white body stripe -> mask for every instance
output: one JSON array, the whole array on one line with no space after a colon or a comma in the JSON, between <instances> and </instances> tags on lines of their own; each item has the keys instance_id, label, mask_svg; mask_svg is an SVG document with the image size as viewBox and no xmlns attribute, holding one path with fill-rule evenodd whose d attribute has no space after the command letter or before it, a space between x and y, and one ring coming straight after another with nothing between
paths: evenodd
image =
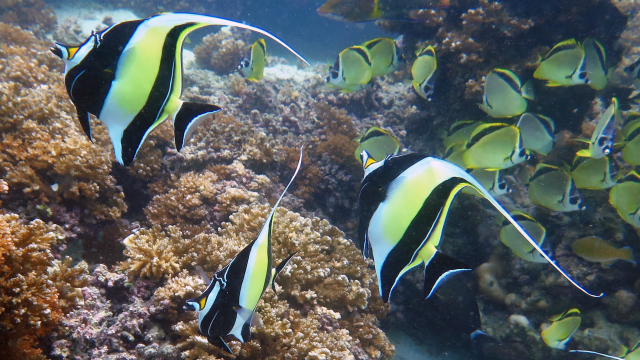
<instances>
[{"instance_id":1,"label":"white body stripe","mask_svg":"<svg viewBox=\"0 0 640 360\"><path fill-rule=\"evenodd\" d=\"M214 279L211 281L215 281L215 283L214 287L207 297L204 308L199 310L198 313L198 323L200 324L203 320L204 317L210 310L217 297L220 290L220 283Z\"/></svg>"}]
</instances>

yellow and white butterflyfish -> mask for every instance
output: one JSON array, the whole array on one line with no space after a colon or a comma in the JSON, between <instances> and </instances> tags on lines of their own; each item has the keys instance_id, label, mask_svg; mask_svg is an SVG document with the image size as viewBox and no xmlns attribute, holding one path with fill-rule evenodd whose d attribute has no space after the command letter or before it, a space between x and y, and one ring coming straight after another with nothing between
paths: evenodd
<instances>
[{"instance_id":1,"label":"yellow and white butterflyfish","mask_svg":"<svg viewBox=\"0 0 640 360\"><path fill-rule=\"evenodd\" d=\"M569 39L556 44L541 61L534 73L534 78L547 81L547 86L567 86L587 83L586 70L580 72L585 56L585 51L583 46L574 39Z\"/></svg>"},{"instance_id":2,"label":"yellow and white butterflyfish","mask_svg":"<svg viewBox=\"0 0 640 360\"><path fill-rule=\"evenodd\" d=\"M437 60L435 50L433 46L429 45L420 50L417 54L417 57L413 64L411 69L412 75L412 84L414 89L418 95L425 99L430 99L430 97L433 92L435 79L434 74L437 68Z\"/></svg>"},{"instance_id":3,"label":"yellow and white butterflyfish","mask_svg":"<svg viewBox=\"0 0 640 360\"><path fill-rule=\"evenodd\" d=\"M584 259L593 262L598 262L606 264L611 264L619 260L624 260L636 264L636 263L632 249L628 246L620 248L615 247L605 240L595 236L589 236L576 240L572 244L572 248L575 254Z\"/></svg>"},{"instance_id":4,"label":"yellow and white butterflyfish","mask_svg":"<svg viewBox=\"0 0 640 360\"><path fill-rule=\"evenodd\" d=\"M620 216L628 223L635 227L640 228L640 176L635 171L631 171L617 184L611 188L609 195L609 202L617 211Z\"/></svg>"},{"instance_id":5,"label":"yellow and white butterflyfish","mask_svg":"<svg viewBox=\"0 0 640 360\"><path fill-rule=\"evenodd\" d=\"M624 146L622 149L622 158L627 164L636 166L640 164L640 119L627 123L623 129L623 132L625 137L624 142Z\"/></svg>"},{"instance_id":6,"label":"yellow and white butterflyfish","mask_svg":"<svg viewBox=\"0 0 640 360\"><path fill-rule=\"evenodd\" d=\"M555 211L565 212L583 210L587 207L583 205L583 200L575 185L569 173L565 169L541 163L537 165L535 172L529 180L528 197L535 204L543 206Z\"/></svg>"},{"instance_id":7,"label":"yellow and white butterflyfish","mask_svg":"<svg viewBox=\"0 0 640 360\"><path fill-rule=\"evenodd\" d=\"M404 57L401 52L400 48L394 39L383 37L365 42L362 46L368 49L370 54L372 76L383 76L399 69L400 65L404 62Z\"/></svg>"},{"instance_id":8,"label":"yellow and white butterflyfish","mask_svg":"<svg viewBox=\"0 0 640 360\"><path fill-rule=\"evenodd\" d=\"M625 347L627 346L622 346L623 350L623 354L620 357L587 350L571 350L568 352L575 353L581 353L601 356L606 358L618 360L640 360L640 339L635 345L630 348Z\"/></svg>"},{"instance_id":9,"label":"yellow and white butterflyfish","mask_svg":"<svg viewBox=\"0 0 640 360\"><path fill-rule=\"evenodd\" d=\"M396 155L400 151L401 145L398 139L393 134L386 130L380 128L376 126L372 126L366 131L365 135L360 138L356 138L359 144L355 151L354 155L358 161L362 161L360 155L363 150L367 150L372 157L377 160L381 160L388 155Z\"/></svg>"},{"instance_id":10,"label":"yellow and white butterflyfish","mask_svg":"<svg viewBox=\"0 0 640 360\"><path fill-rule=\"evenodd\" d=\"M596 120L597 124L590 140L578 140L588 143L588 149L583 149L577 152L577 155L587 157L600 158L609 154L613 149L615 138L616 127L622 123L622 119L619 111L617 99L614 97L609 107Z\"/></svg>"},{"instance_id":11,"label":"yellow and white butterflyfish","mask_svg":"<svg viewBox=\"0 0 640 360\"><path fill-rule=\"evenodd\" d=\"M489 72L485 78L483 102L478 106L490 116L496 118L501 118L518 116L526 111L527 107L527 99L534 100L532 82L527 82L523 87L519 78L512 72L508 70L496 68Z\"/></svg>"},{"instance_id":12,"label":"yellow and white butterflyfish","mask_svg":"<svg viewBox=\"0 0 640 360\"><path fill-rule=\"evenodd\" d=\"M273 269L271 236L274 220L274 216L278 206L299 171L302 164L302 147L299 161L296 169L289 183L279 198L268 216L258 237L237 254L228 264L214 274L206 290L198 297L188 300L185 309L197 311L199 332L213 345L227 352L232 353L222 337L231 335L244 344L251 336L250 328L255 310L261 297L268 286L272 286L276 276L286 265L295 254L291 254Z\"/></svg>"},{"instance_id":13,"label":"yellow and white butterflyfish","mask_svg":"<svg viewBox=\"0 0 640 360\"><path fill-rule=\"evenodd\" d=\"M581 287L543 252L538 244L510 215L480 183L458 166L443 160L413 153L386 157L380 161L374 161L365 150L362 154L364 177L360 188L358 204L359 217L358 242L365 256L372 254L378 279L380 295L385 302L389 301L392 292L398 281L407 271L421 264L425 264L424 292L426 297L431 296L444 281L454 274L471 269L462 262L445 254L438 250L449 209L456 194L465 187L472 187L491 203L549 263L577 288L590 296L594 296Z\"/></svg>"},{"instance_id":14,"label":"yellow and white butterflyfish","mask_svg":"<svg viewBox=\"0 0 640 360\"><path fill-rule=\"evenodd\" d=\"M372 76L370 54L368 49L363 46L352 46L340 52L334 64L329 69L329 75L325 80L327 84L344 92L350 92L364 89L370 83Z\"/></svg>"},{"instance_id":15,"label":"yellow and white butterflyfish","mask_svg":"<svg viewBox=\"0 0 640 360\"><path fill-rule=\"evenodd\" d=\"M454 143L449 146L445 151L443 158L447 161L456 165L462 168L466 168L463 157L466 150L466 144L458 143Z\"/></svg>"},{"instance_id":16,"label":"yellow and white butterflyfish","mask_svg":"<svg viewBox=\"0 0 640 360\"><path fill-rule=\"evenodd\" d=\"M512 191L505 179L500 170L473 169L468 173L474 178L493 196L499 196L504 195ZM465 188L462 192L474 195L482 195L470 188Z\"/></svg>"},{"instance_id":17,"label":"yellow and white butterflyfish","mask_svg":"<svg viewBox=\"0 0 640 360\"><path fill-rule=\"evenodd\" d=\"M229 20L203 15L180 13L163 13L144 19L117 23L100 32L93 32L83 44L77 47L71 47L57 42L50 50L65 62L65 83L67 91L76 108L79 121L85 134L91 139L89 114L93 114L105 124L112 142L116 159L120 164L127 165L133 161L142 143L149 133L170 116L173 120L175 135L175 144L178 152L190 137L196 127L211 114L220 110L219 106L181 101L182 85L182 46L188 34L197 29L207 26L232 26L254 31L273 39L308 64L302 57L281 40L262 29Z\"/></svg>"},{"instance_id":18,"label":"yellow and white butterflyfish","mask_svg":"<svg viewBox=\"0 0 640 360\"><path fill-rule=\"evenodd\" d=\"M481 121L469 120L460 120L462 121L457 121L451 126L443 140L444 145L447 149L451 146L455 144L460 144L464 146L468 143L474 130L479 126L485 124L485 123Z\"/></svg>"},{"instance_id":19,"label":"yellow and white butterflyfish","mask_svg":"<svg viewBox=\"0 0 640 360\"><path fill-rule=\"evenodd\" d=\"M605 63L606 59L605 51L601 44L596 40L589 38L583 42L583 47L585 52L585 56L583 61L584 65L581 69L583 68L586 73L587 84L594 89L599 90L603 89L607 83L607 71Z\"/></svg>"},{"instance_id":20,"label":"yellow and white butterflyfish","mask_svg":"<svg viewBox=\"0 0 640 360\"><path fill-rule=\"evenodd\" d=\"M480 168L492 170L501 170L513 166L529 159L529 152L524 148L522 138L519 129L515 126L502 123L488 123L479 126L474 130L467 145L467 151L463 154L463 158L466 168L473 169Z\"/></svg>"},{"instance_id":21,"label":"yellow and white butterflyfish","mask_svg":"<svg viewBox=\"0 0 640 360\"><path fill-rule=\"evenodd\" d=\"M505 220L503 221L500 233L500 238L503 244L510 248L515 254L526 261L538 263L545 263L548 261L540 255L527 241L510 222ZM537 243L541 248L545 239L546 229L536 220L532 217L520 211L513 211L511 214L512 218L517 221L520 225Z\"/></svg>"},{"instance_id":22,"label":"yellow and white butterflyfish","mask_svg":"<svg viewBox=\"0 0 640 360\"><path fill-rule=\"evenodd\" d=\"M243 59L238 67L239 71L243 74L245 78L251 81L259 81L263 76L266 63L266 43L264 39L260 38L253 43L250 48L247 56Z\"/></svg>"},{"instance_id":23,"label":"yellow and white butterflyfish","mask_svg":"<svg viewBox=\"0 0 640 360\"><path fill-rule=\"evenodd\" d=\"M559 315L553 317L549 320L552 321L551 325L540 333L544 342L550 347L557 349L564 350L568 341L570 341L573 335L578 329L580 327L581 321L580 311L574 308L566 311Z\"/></svg>"},{"instance_id":24,"label":"yellow and white butterflyfish","mask_svg":"<svg viewBox=\"0 0 640 360\"><path fill-rule=\"evenodd\" d=\"M600 190L610 188L616 184L619 177L619 170L615 160L607 156L598 159L590 157L575 156L571 169L571 176L577 188L581 189Z\"/></svg>"},{"instance_id":25,"label":"yellow and white butterflyfish","mask_svg":"<svg viewBox=\"0 0 640 360\"><path fill-rule=\"evenodd\" d=\"M516 126L520 131L525 149L532 150L539 154L546 155L551 151L554 143L554 139L555 125L552 119L542 115L530 113L523 113L516 124Z\"/></svg>"}]
</instances>

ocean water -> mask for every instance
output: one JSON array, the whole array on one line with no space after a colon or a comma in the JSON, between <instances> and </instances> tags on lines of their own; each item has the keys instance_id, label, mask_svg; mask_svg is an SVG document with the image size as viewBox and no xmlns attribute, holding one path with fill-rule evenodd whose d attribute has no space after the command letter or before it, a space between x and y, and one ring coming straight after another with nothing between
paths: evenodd
<instances>
[{"instance_id":1,"label":"ocean water","mask_svg":"<svg viewBox=\"0 0 640 360\"><path fill-rule=\"evenodd\" d=\"M636 263L640 249L640 144L639 5L636 0L476 1L380 0L374 14L368 0L330 0L361 12L334 11L334 19L317 13L322 0L219 0L93 1L17 0L0 8L0 359L578 359L598 359L599 355L569 352L583 350L629 360L640 356L640 272ZM190 32L194 13L237 21L237 27L206 26ZM264 29L271 37L241 28L244 24ZM266 38L266 58L262 56L259 38ZM131 23L163 12L133 28ZM379 47L364 44L380 37Z\"/></svg>"}]
</instances>

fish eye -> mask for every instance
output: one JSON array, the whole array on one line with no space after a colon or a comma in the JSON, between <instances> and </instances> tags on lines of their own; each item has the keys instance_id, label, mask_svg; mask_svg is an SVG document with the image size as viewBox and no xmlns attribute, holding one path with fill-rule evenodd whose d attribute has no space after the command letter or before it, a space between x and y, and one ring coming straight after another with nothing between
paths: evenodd
<instances>
[{"instance_id":1,"label":"fish eye","mask_svg":"<svg viewBox=\"0 0 640 360\"><path fill-rule=\"evenodd\" d=\"M507 188L507 184L504 182L498 184L498 188L501 190L505 190Z\"/></svg>"},{"instance_id":2,"label":"fish eye","mask_svg":"<svg viewBox=\"0 0 640 360\"><path fill-rule=\"evenodd\" d=\"M579 196L575 195L570 197L569 201L571 205L575 205L579 204L581 200Z\"/></svg>"}]
</instances>

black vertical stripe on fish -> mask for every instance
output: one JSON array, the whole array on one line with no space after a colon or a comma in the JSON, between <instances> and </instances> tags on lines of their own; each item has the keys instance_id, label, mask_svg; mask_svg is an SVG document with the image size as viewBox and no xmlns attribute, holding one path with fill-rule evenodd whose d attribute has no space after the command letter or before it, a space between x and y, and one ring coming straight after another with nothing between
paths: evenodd
<instances>
[{"instance_id":1,"label":"black vertical stripe on fish","mask_svg":"<svg viewBox=\"0 0 640 360\"><path fill-rule=\"evenodd\" d=\"M362 48L356 47L352 47L349 49L353 50L357 53L364 59L368 66L371 66L371 62L369 56L366 51L365 52Z\"/></svg>"},{"instance_id":2,"label":"black vertical stripe on fish","mask_svg":"<svg viewBox=\"0 0 640 360\"><path fill-rule=\"evenodd\" d=\"M542 118L536 115L533 115L542 125L545 130L549 136L553 138L554 136L553 132L554 132L553 128L552 128L551 124L548 119Z\"/></svg>"},{"instance_id":3,"label":"black vertical stripe on fish","mask_svg":"<svg viewBox=\"0 0 640 360\"><path fill-rule=\"evenodd\" d=\"M145 134L159 117L171 92L175 67L175 60L179 37L183 31L194 25L194 23L188 23L174 27L168 32L163 45L158 73L150 92L149 97L143 107L127 127L124 131L121 139L123 164L126 166L132 162Z\"/></svg>"},{"instance_id":4,"label":"black vertical stripe on fish","mask_svg":"<svg viewBox=\"0 0 640 360\"><path fill-rule=\"evenodd\" d=\"M460 178L454 177L447 180L437 185L425 200L421 208L416 214L407 228L399 242L393 248L389 253L382 266L380 272L381 279L379 279L381 284L382 292L381 296L385 302L388 302L391 290L394 284L396 279L405 266L410 263L414 254L425 240L430 231L439 217L450 194L457 185L466 181Z\"/></svg>"},{"instance_id":5,"label":"black vertical stripe on fish","mask_svg":"<svg viewBox=\"0 0 640 360\"><path fill-rule=\"evenodd\" d=\"M360 143L362 143L370 139L377 137L387 136L388 134L385 132L379 129L373 129L375 130L368 131L365 135L360 141Z\"/></svg>"},{"instance_id":6,"label":"black vertical stripe on fish","mask_svg":"<svg viewBox=\"0 0 640 360\"><path fill-rule=\"evenodd\" d=\"M486 127L473 136L469 141L466 148L470 148L478 142L484 137L492 133L501 129L502 128L508 127L510 125L504 124L490 124L492 125Z\"/></svg>"},{"instance_id":7,"label":"black vertical stripe on fish","mask_svg":"<svg viewBox=\"0 0 640 360\"><path fill-rule=\"evenodd\" d=\"M562 169L551 166L545 166L541 167L529 178L529 182L531 182L541 176L554 171L562 171L560 170Z\"/></svg>"},{"instance_id":8,"label":"black vertical stripe on fish","mask_svg":"<svg viewBox=\"0 0 640 360\"><path fill-rule=\"evenodd\" d=\"M564 44L560 46L555 47L541 60L543 61L547 60L547 59L556 54L562 51L571 50L572 50L578 47L578 43L572 43L568 44Z\"/></svg>"},{"instance_id":9,"label":"black vertical stripe on fish","mask_svg":"<svg viewBox=\"0 0 640 360\"><path fill-rule=\"evenodd\" d=\"M631 133L627 135L627 141L631 141L637 137L639 134L640 136L640 126L639 126L635 128Z\"/></svg>"},{"instance_id":10,"label":"black vertical stripe on fish","mask_svg":"<svg viewBox=\"0 0 640 360\"><path fill-rule=\"evenodd\" d=\"M383 40L381 39L383 38L380 38L373 40L369 42L365 45L366 48L370 50L374 47Z\"/></svg>"},{"instance_id":11,"label":"black vertical stripe on fish","mask_svg":"<svg viewBox=\"0 0 640 360\"><path fill-rule=\"evenodd\" d=\"M520 94L521 92L520 85L507 73L498 69L494 69L493 72L497 75L513 89L516 93Z\"/></svg>"},{"instance_id":12,"label":"black vertical stripe on fish","mask_svg":"<svg viewBox=\"0 0 640 360\"><path fill-rule=\"evenodd\" d=\"M573 165L572 163L571 171L574 171L578 166L586 161L586 160L591 159L590 157L586 157L578 156L574 161Z\"/></svg>"},{"instance_id":13,"label":"black vertical stripe on fish","mask_svg":"<svg viewBox=\"0 0 640 360\"><path fill-rule=\"evenodd\" d=\"M458 131L474 123L476 121L470 120L472 121L461 121L454 123L450 129L449 130L448 135L450 136L457 132Z\"/></svg>"}]
</instances>

